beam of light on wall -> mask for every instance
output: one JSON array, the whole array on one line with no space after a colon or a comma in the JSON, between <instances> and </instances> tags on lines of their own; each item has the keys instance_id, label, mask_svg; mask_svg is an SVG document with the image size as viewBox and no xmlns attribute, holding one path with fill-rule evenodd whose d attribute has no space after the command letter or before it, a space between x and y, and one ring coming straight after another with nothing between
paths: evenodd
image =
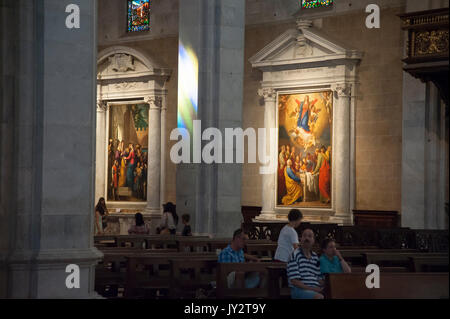
<instances>
[{"instance_id":1,"label":"beam of light on wall","mask_svg":"<svg viewBox=\"0 0 450 319\"><path fill-rule=\"evenodd\" d=\"M182 128L187 129L191 136L193 136L193 121L197 119L198 105L198 61L197 56L191 48L185 46L180 41L179 50L178 99L178 128Z\"/></svg>"}]
</instances>

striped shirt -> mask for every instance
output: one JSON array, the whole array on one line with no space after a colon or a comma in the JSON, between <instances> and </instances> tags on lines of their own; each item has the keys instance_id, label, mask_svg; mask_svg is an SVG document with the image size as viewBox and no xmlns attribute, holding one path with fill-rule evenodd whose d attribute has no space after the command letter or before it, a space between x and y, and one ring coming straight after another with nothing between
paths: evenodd
<instances>
[{"instance_id":1,"label":"striped shirt","mask_svg":"<svg viewBox=\"0 0 450 319\"><path fill-rule=\"evenodd\" d=\"M307 258L300 247L294 251L290 260L287 265L287 274L290 288L295 286L291 282L292 279L296 279L301 281L305 285L312 287L319 287L320 285L318 281L321 277L319 258L317 254L311 251L311 258Z\"/></svg>"}]
</instances>

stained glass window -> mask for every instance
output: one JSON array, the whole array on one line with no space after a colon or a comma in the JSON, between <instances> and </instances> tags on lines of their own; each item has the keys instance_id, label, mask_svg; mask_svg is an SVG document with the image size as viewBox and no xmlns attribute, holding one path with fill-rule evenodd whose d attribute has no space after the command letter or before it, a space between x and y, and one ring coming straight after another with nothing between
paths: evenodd
<instances>
[{"instance_id":1,"label":"stained glass window","mask_svg":"<svg viewBox=\"0 0 450 319\"><path fill-rule=\"evenodd\" d=\"M327 7L332 6L334 1L332 0L301 0L301 7L307 9L305 8L310 8Z\"/></svg>"},{"instance_id":2,"label":"stained glass window","mask_svg":"<svg viewBox=\"0 0 450 319\"><path fill-rule=\"evenodd\" d=\"M128 32L132 32L147 31L150 29L150 0L128 0Z\"/></svg>"}]
</instances>

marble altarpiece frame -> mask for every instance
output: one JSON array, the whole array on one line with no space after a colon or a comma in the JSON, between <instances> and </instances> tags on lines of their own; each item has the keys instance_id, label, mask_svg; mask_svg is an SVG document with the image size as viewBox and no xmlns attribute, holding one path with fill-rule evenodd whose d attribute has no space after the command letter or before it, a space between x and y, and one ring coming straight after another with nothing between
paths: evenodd
<instances>
[{"instance_id":1,"label":"marble altarpiece frame","mask_svg":"<svg viewBox=\"0 0 450 319\"><path fill-rule=\"evenodd\" d=\"M308 222L335 222L341 224L351 224L355 198L355 143L354 126L355 102L354 96L358 82L357 67L363 54L331 40L318 29L313 26L311 21L298 19L296 29L289 29L265 47L250 59L251 66L262 71L261 88L258 93L264 101L264 127L269 128L279 128L280 122L278 109L281 97L296 95L302 100L310 93L318 99L325 93L330 100L332 113L329 145L325 145L325 153L331 145L329 160L330 169L329 174L330 198L324 198L326 205L310 205L306 204L288 205L282 203L282 197L278 196L278 171L271 175L262 175L263 194L262 211L258 219L262 221L284 220L292 206L300 208ZM277 157L281 146L276 143Z\"/></svg>"}]
</instances>

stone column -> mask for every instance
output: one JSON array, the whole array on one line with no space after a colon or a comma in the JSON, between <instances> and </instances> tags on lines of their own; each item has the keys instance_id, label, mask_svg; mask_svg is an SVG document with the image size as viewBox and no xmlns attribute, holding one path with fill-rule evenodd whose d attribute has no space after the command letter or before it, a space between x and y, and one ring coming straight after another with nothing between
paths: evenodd
<instances>
[{"instance_id":1,"label":"stone column","mask_svg":"<svg viewBox=\"0 0 450 319\"><path fill-rule=\"evenodd\" d=\"M145 102L149 104L148 137L148 162L147 185L147 205L145 212L152 220L151 225L154 229L162 215L160 200L160 190L161 168L161 97L155 96L149 96L145 98Z\"/></svg>"},{"instance_id":2,"label":"stone column","mask_svg":"<svg viewBox=\"0 0 450 319\"><path fill-rule=\"evenodd\" d=\"M14 137L8 153L14 159L12 168L15 174L9 184L1 184L0 189L8 188L8 197L12 203L7 222L11 239L7 263L7 298L90 298L98 296L94 290L95 265L103 255L93 246L95 149L96 59L97 44L96 37L96 0L77 0L81 16L81 29L66 29L66 1L54 0L37 0L32 1L8 1L8 5L14 9L17 29L14 35L15 54L7 61L13 65L14 98L6 102L5 108L15 110L7 120L7 125L11 124L15 129ZM70 264L77 265L79 269L80 288L70 289L66 285L66 267ZM1 14L5 13L1 5Z\"/></svg>"},{"instance_id":3,"label":"stone column","mask_svg":"<svg viewBox=\"0 0 450 319\"><path fill-rule=\"evenodd\" d=\"M258 91L259 95L264 98L265 105L264 108L264 127L266 130L266 154L274 160L277 157L269 153L271 151L277 154L276 145L271 145L270 136L270 128L276 128L276 112L277 108L276 104L277 92L272 88L263 88ZM275 181L276 177L276 173L271 174L262 174L262 209L261 214L256 218L259 220L276 220L275 204L276 206L275 199L276 185ZM262 138L259 135L258 138Z\"/></svg>"},{"instance_id":4,"label":"stone column","mask_svg":"<svg viewBox=\"0 0 450 319\"><path fill-rule=\"evenodd\" d=\"M106 172L107 160L108 160L105 155L105 152L107 144L106 137L106 125L107 103L103 101L97 101L97 109L96 120L97 124L96 129L96 154L95 177L95 186L96 184L94 203L101 197L105 197L107 200L107 195L105 192L105 187L107 182L106 178L107 176Z\"/></svg>"},{"instance_id":5,"label":"stone column","mask_svg":"<svg viewBox=\"0 0 450 319\"><path fill-rule=\"evenodd\" d=\"M160 163L161 168L161 172L160 193L160 206L165 202L166 180L166 145L167 141L166 132L166 127L167 105L167 95L162 96L161 119L161 165Z\"/></svg>"},{"instance_id":6,"label":"stone column","mask_svg":"<svg viewBox=\"0 0 450 319\"><path fill-rule=\"evenodd\" d=\"M423 164L425 168L425 191L424 195L425 201L424 221L426 229L447 229L445 206L446 178L448 178L448 172L446 168L447 159L446 156L446 149L448 149L448 142L446 143L446 132L448 128L445 123L445 107L440 98L440 94L436 86L432 83L427 83L427 104L424 111L425 115L425 158Z\"/></svg>"},{"instance_id":7,"label":"stone column","mask_svg":"<svg viewBox=\"0 0 450 319\"><path fill-rule=\"evenodd\" d=\"M332 161L332 170L334 170L331 188L332 188L332 203L334 203L335 213L334 217L340 219L345 224L351 223L352 219L352 215L350 202L351 198L351 178L352 174L350 170L351 158L351 140L350 142L351 130L350 122L351 118L351 105L352 85L347 83L340 83L332 86L332 90L335 92L334 111L334 121L333 123L335 127L334 132L334 143L331 155Z\"/></svg>"},{"instance_id":8,"label":"stone column","mask_svg":"<svg viewBox=\"0 0 450 319\"><path fill-rule=\"evenodd\" d=\"M202 130L212 127L220 130L223 136L226 128L242 127L242 112L244 65L245 5L245 0L184 0L179 2L179 43L192 52L191 57L194 66L198 64L198 111L194 119L201 120ZM242 164L224 163L223 157L219 163L178 164L177 169L177 191L177 212L190 214L194 233L214 235L220 237L230 237L235 229L240 227L242 222L241 205ZM185 84L180 82L179 87ZM203 141L203 146L208 142Z\"/></svg>"}]
</instances>

